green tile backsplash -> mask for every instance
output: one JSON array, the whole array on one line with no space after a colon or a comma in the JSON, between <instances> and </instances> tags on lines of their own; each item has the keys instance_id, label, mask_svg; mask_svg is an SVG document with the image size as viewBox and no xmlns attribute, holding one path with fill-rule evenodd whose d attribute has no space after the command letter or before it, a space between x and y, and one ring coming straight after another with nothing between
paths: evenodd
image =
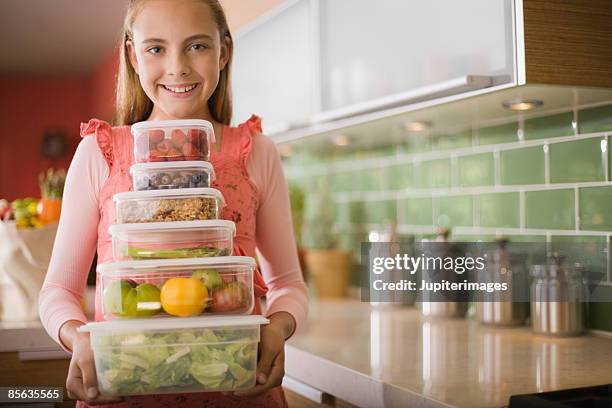
<instances>
[{"instance_id":1,"label":"green tile backsplash","mask_svg":"<svg viewBox=\"0 0 612 408\"><path fill-rule=\"evenodd\" d=\"M416 225L433 225L432 198L409 198L411 199L400 200L399 205L402 212L399 221L405 224Z\"/></svg>"},{"instance_id":2,"label":"green tile backsplash","mask_svg":"<svg viewBox=\"0 0 612 408\"><path fill-rule=\"evenodd\" d=\"M473 201L472 196L451 196L449 197L442 197L436 198L438 209L436 224L441 227L468 226L473 226Z\"/></svg>"},{"instance_id":3,"label":"green tile backsplash","mask_svg":"<svg viewBox=\"0 0 612 408\"><path fill-rule=\"evenodd\" d=\"M524 127L524 139L527 140L547 138L563 136L569 136L574 134L574 130L572 126L573 117L574 117L572 112L563 113L555 115L536 118L525 120Z\"/></svg>"},{"instance_id":4,"label":"green tile backsplash","mask_svg":"<svg viewBox=\"0 0 612 408\"><path fill-rule=\"evenodd\" d=\"M592 181L605 181L605 154L601 148L603 139L597 138L591 138L582 140L551 144L549 148L550 160L550 182L555 183L585 182Z\"/></svg>"},{"instance_id":5,"label":"green tile backsplash","mask_svg":"<svg viewBox=\"0 0 612 408\"><path fill-rule=\"evenodd\" d=\"M500 181L502 185L540 184L545 183L545 166L544 151L542 146L513 149L500 152Z\"/></svg>"},{"instance_id":6,"label":"green tile backsplash","mask_svg":"<svg viewBox=\"0 0 612 408\"><path fill-rule=\"evenodd\" d=\"M386 200L384 201L369 201L365 202L366 216L367 223L376 223L381 224L389 222L396 222L397 218L396 213L396 201L392 200Z\"/></svg>"},{"instance_id":7,"label":"green tile backsplash","mask_svg":"<svg viewBox=\"0 0 612 408\"><path fill-rule=\"evenodd\" d=\"M482 186L493 185L495 181L494 172L494 158L492 153L484 153L475 155L459 157L458 160L458 185L462 187Z\"/></svg>"},{"instance_id":8,"label":"green tile backsplash","mask_svg":"<svg viewBox=\"0 0 612 408\"><path fill-rule=\"evenodd\" d=\"M478 129L478 140L480 145L487 145L509 143L518 141L518 122L513 122L513 123L489 127Z\"/></svg>"},{"instance_id":9,"label":"green tile backsplash","mask_svg":"<svg viewBox=\"0 0 612 408\"><path fill-rule=\"evenodd\" d=\"M451 164L450 159L443 159L441 160L433 160L420 163L418 172L417 185L422 188L439 188L450 187L451 183Z\"/></svg>"},{"instance_id":10,"label":"green tile backsplash","mask_svg":"<svg viewBox=\"0 0 612 408\"><path fill-rule=\"evenodd\" d=\"M571 229L575 228L574 198L574 190L570 189L557 189L559 190L529 191L525 193L525 223L527 228L542 229Z\"/></svg>"},{"instance_id":11,"label":"green tile backsplash","mask_svg":"<svg viewBox=\"0 0 612 408\"><path fill-rule=\"evenodd\" d=\"M339 192L348 192L352 191L352 172L339 172L341 173L336 173L331 176L331 181L333 190Z\"/></svg>"},{"instance_id":12,"label":"green tile backsplash","mask_svg":"<svg viewBox=\"0 0 612 408\"><path fill-rule=\"evenodd\" d=\"M413 188L415 185L414 176L415 178L414 169L414 165L409 163L409 164L396 165L383 168L384 178L389 188L393 190L400 190L408 188Z\"/></svg>"},{"instance_id":13,"label":"green tile backsplash","mask_svg":"<svg viewBox=\"0 0 612 408\"><path fill-rule=\"evenodd\" d=\"M370 168L356 172L355 172L353 180L352 187L354 191L374 191L382 189L383 179L383 173L381 168Z\"/></svg>"},{"instance_id":14,"label":"green tile backsplash","mask_svg":"<svg viewBox=\"0 0 612 408\"><path fill-rule=\"evenodd\" d=\"M580 133L588 133L604 131L612 131L612 105L603 106L581 110L578 113L578 125Z\"/></svg>"},{"instance_id":15,"label":"green tile backsplash","mask_svg":"<svg viewBox=\"0 0 612 408\"><path fill-rule=\"evenodd\" d=\"M403 236L418 241L424 238L435 238L438 227L451 227L454 240L493 241L500 235L508 236L514 242L551 242L583 262L593 275L605 280L612 291L612 257L610 253L612 230L612 155L609 148L612 135L612 103L605 106L577 110L577 130L572 124L574 117L573 111L515 121L499 125L432 133L425 132L408 134L395 144L364 149L338 149L324 157L294 155L284 159L288 181L305 189L308 207L308 193L327 187L332 188L336 213L335 228L339 232L342 248L351 248L358 254L360 243L366 239L369 228L396 221ZM612 331L612 303L592 303L589 315L589 327Z\"/></svg>"},{"instance_id":16,"label":"green tile backsplash","mask_svg":"<svg viewBox=\"0 0 612 408\"><path fill-rule=\"evenodd\" d=\"M433 150L441 150L461 148L468 147L472 145L472 133L471 128L462 132L458 132L453 134L438 135L432 137L432 146Z\"/></svg>"},{"instance_id":17,"label":"green tile backsplash","mask_svg":"<svg viewBox=\"0 0 612 408\"><path fill-rule=\"evenodd\" d=\"M513 228L520 228L520 202L519 193L496 193L494 194L485 194L478 196L479 204L480 226L484 227Z\"/></svg>"},{"instance_id":18,"label":"green tile backsplash","mask_svg":"<svg viewBox=\"0 0 612 408\"><path fill-rule=\"evenodd\" d=\"M606 187L598 187L584 188L580 189L580 226L583 230L612 231L612 186Z\"/></svg>"}]
</instances>

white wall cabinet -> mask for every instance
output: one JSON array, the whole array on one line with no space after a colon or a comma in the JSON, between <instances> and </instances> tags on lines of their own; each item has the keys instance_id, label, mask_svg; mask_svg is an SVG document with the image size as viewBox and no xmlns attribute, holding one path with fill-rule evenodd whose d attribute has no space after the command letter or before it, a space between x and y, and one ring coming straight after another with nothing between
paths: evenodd
<instances>
[{"instance_id":1,"label":"white wall cabinet","mask_svg":"<svg viewBox=\"0 0 612 408\"><path fill-rule=\"evenodd\" d=\"M514 0L408 0L298 0L287 2L278 10L238 35L236 41L234 76L235 121L244 120L252 111L264 116L264 129L270 133L291 126L300 126L317 117L327 120L359 113L368 107L375 109L382 108L381 101L391 101L395 104L408 103L416 90L423 90L421 100L427 97L427 90L437 85L472 75L497 78L492 82L478 82L483 86L515 81Z\"/></svg>"}]
</instances>

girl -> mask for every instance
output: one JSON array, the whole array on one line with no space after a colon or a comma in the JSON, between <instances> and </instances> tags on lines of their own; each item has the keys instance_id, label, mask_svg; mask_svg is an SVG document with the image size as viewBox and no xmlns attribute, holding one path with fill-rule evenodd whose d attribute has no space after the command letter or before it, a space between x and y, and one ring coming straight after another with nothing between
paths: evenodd
<instances>
[{"instance_id":1,"label":"girl","mask_svg":"<svg viewBox=\"0 0 612 408\"><path fill-rule=\"evenodd\" d=\"M230 78L233 44L223 10L217 0L132 0L128 7L122 39L117 92L117 128L95 118L81 126L82 139L68 172L61 218L48 273L40 295L39 307L41 319L48 333L66 350L72 353L66 386L70 397L78 399L78 406L109 404L118 407L285 407L286 401L280 385L284 374L284 342L305 319L308 300L295 249L288 195L279 157L273 143L261 134L260 120L256 115L237 127L229 127L232 111ZM128 169L133 162L133 144L129 125L139 121L186 118L206 119L213 124L216 137L211 160L217 175L214 187L221 190L227 203L221 216L236 222L235 255L255 256L257 246L262 271L255 276L255 296L260 297L267 293L266 315L271 323L262 328L256 386L248 390L232 393L195 393L130 397L122 399L104 397L99 394L88 334L78 333L76 329L87 321L79 305L91 261L97 248L99 264L112 261L108 225L115 223L112 197L116 193L133 189ZM99 282L96 286L96 320L101 320ZM260 306L257 301L256 313L261 313Z\"/></svg>"}]
</instances>

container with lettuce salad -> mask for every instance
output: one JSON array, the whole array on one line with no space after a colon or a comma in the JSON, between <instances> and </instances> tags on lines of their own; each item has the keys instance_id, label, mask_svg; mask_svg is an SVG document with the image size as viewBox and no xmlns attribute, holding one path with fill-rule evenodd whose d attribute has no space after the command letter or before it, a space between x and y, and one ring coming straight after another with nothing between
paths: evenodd
<instances>
[{"instance_id":1,"label":"container with lettuce salad","mask_svg":"<svg viewBox=\"0 0 612 408\"><path fill-rule=\"evenodd\" d=\"M269 323L267 319L258 315L243 316L178 318L158 320L142 319L126 321L111 321L90 323L81 327L78 331L90 333L99 389L102 395L120 396L171 393L227 391L250 388L255 385L255 377L257 362L257 346L260 336L260 325Z\"/></svg>"}]
</instances>

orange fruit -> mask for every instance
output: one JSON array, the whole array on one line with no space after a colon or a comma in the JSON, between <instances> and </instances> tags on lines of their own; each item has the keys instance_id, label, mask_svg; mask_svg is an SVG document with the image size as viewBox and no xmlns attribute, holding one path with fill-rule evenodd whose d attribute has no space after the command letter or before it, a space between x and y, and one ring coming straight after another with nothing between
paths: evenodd
<instances>
[{"instance_id":1,"label":"orange fruit","mask_svg":"<svg viewBox=\"0 0 612 408\"><path fill-rule=\"evenodd\" d=\"M162 307L169 315L184 317L197 315L202 313L207 305L208 299L208 292L206 287L199 279L191 278L172 278L166 281L161 288L160 299Z\"/></svg>"}]
</instances>

